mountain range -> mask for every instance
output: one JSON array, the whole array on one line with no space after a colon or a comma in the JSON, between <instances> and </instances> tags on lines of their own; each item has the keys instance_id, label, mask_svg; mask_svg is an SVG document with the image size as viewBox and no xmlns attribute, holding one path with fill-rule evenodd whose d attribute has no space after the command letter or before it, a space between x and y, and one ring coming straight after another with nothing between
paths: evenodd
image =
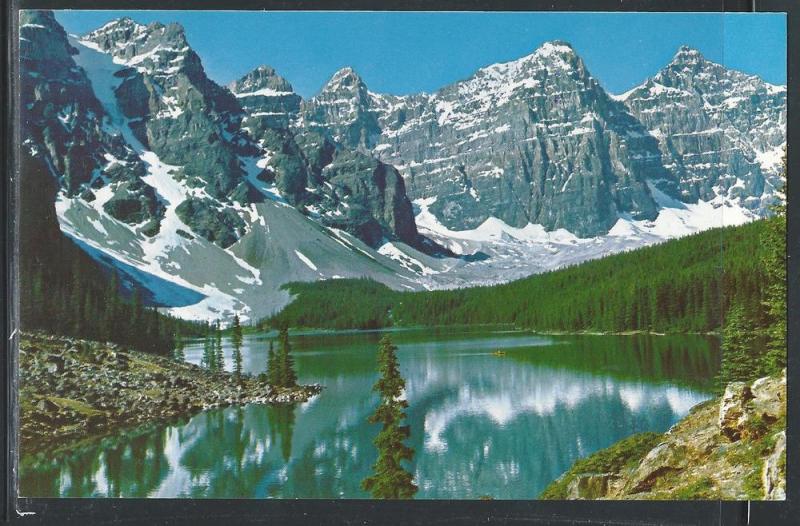
<instances>
[{"instance_id":1,"label":"mountain range","mask_svg":"<svg viewBox=\"0 0 800 526\"><path fill-rule=\"evenodd\" d=\"M21 196L53 202L61 231L97 260L150 291L150 300L182 318L264 317L282 308L291 298L281 286L288 282L368 276L396 289L451 288L504 281L718 226L739 224L768 214L770 205L779 199L780 162L786 142L786 89L707 60L696 50L681 46L670 63L643 84L620 96L607 93L568 42L546 42L527 57L479 69L473 76L432 93L402 96L374 93L351 67L337 71L317 95L305 100L272 67L262 65L224 88L208 78L181 25L116 20L83 36L68 35L49 11L22 11L20 22L22 148L45 164L58 184L56 193Z\"/></svg>"}]
</instances>

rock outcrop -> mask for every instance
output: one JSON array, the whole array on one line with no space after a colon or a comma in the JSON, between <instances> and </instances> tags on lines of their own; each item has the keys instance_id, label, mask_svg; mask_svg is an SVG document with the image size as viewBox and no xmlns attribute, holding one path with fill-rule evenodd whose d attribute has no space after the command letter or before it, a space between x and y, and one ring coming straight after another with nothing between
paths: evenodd
<instances>
[{"instance_id":1,"label":"rock outcrop","mask_svg":"<svg viewBox=\"0 0 800 526\"><path fill-rule=\"evenodd\" d=\"M99 189L111 189L117 198L103 202L102 208L114 218L134 226L141 226L141 231L147 233L157 226L164 213L164 207L151 187L143 184L140 179L145 173L145 166L129 145L119 136L109 132L104 125L105 110L95 95L92 85L84 70L77 65L74 57L79 51L69 43L67 34L48 10L20 12L20 46L22 143L31 155L44 158L61 191L69 197L79 196L91 203ZM48 195L41 195L41 199L53 199Z\"/></svg>"},{"instance_id":2,"label":"rock outcrop","mask_svg":"<svg viewBox=\"0 0 800 526\"><path fill-rule=\"evenodd\" d=\"M375 248L387 240L399 240L416 247L422 246L403 179L395 168L373 158L369 153L367 136L354 131L360 124L353 124L352 128L332 130L318 124L332 115L345 112L339 105L351 95L366 99L366 89L352 71L334 77L320 96L302 104L289 83L268 66L261 66L230 85L236 97L241 101L246 112L244 127L266 152L263 179L274 183L288 201L325 225L349 232ZM304 127L291 126L291 122L302 112ZM356 140L351 135L362 137Z\"/></svg>"},{"instance_id":3,"label":"rock outcrop","mask_svg":"<svg viewBox=\"0 0 800 526\"><path fill-rule=\"evenodd\" d=\"M542 493L542 498L599 499L717 499L737 500L754 499L785 500L786 460L786 370L779 376L762 378L750 384L736 382L729 385L721 398L701 403L665 434L642 438L632 437L579 461Z\"/></svg>"},{"instance_id":4,"label":"rock outcrop","mask_svg":"<svg viewBox=\"0 0 800 526\"><path fill-rule=\"evenodd\" d=\"M234 404L255 403L289 403L306 401L322 389L318 385L302 386L293 389L269 387L262 379L246 375L238 383L232 373L210 371L191 364L125 349L117 345L36 334L25 334L21 338L19 356L20 384L19 393L21 442L27 450L39 450L63 445L68 442L104 434L116 428L129 427L180 417L187 417L200 410Z\"/></svg>"}]
</instances>

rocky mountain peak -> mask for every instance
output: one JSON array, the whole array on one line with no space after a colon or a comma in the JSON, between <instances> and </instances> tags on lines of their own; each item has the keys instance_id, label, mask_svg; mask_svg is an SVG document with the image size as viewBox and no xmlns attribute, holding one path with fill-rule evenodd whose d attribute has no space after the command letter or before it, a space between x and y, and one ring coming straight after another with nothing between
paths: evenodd
<instances>
[{"instance_id":1,"label":"rocky mountain peak","mask_svg":"<svg viewBox=\"0 0 800 526\"><path fill-rule=\"evenodd\" d=\"M771 202L777 169L785 139L785 92L782 88L768 84L758 77L728 68L707 59L697 49L681 45L670 62L654 76L621 97L627 107L658 140L664 165L678 177L682 198L688 202L720 200L736 203L762 215Z\"/></svg>"},{"instance_id":2,"label":"rocky mountain peak","mask_svg":"<svg viewBox=\"0 0 800 526\"><path fill-rule=\"evenodd\" d=\"M676 52L670 64L681 63L679 64L704 62L706 60L700 51L687 45L682 45Z\"/></svg>"},{"instance_id":3,"label":"rocky mountain peak","mask_svg":"<svg viewBox=\"0 0 800 526\"><path fill-rule=\"evenodd\" d=\"M188 59L199 64L199 60L189 46L184 29L180 24L172 23L166 25L155 22L145 26L127 17L112 21L98 29L83 36L80 41L96 46L99 51L110 53L116 62L134 67L142 72L150 73L163 68L169 73L173 73L183 66L183 62Z\"/></svg>"},{"instance_id":4,"label":"rocky mountain peak","mask_svg":"<svg viewBox=\"0 0 800 526\"><path fill-rule=\"evenodd\" d=\"M267 65L261 65L240 78L233 82L228 86L231 91L238 96L254 95L258 94L264 96L286 94L295 92L290 82L278 74L275 69Z\"/></svg>"},{"instance_id":5,"label":"rocky mountain peak","mask_svg":"<svg viewBox=\"0 0 800 526\"><path fill-rule=\"evenodd\" d=\"M366 85L360 76L350 67L344 67L337 71L330 79L322 89L322 93L331 92L350 92L356 94L361 92L366 93Z\"/></svg>"}]
</instances>

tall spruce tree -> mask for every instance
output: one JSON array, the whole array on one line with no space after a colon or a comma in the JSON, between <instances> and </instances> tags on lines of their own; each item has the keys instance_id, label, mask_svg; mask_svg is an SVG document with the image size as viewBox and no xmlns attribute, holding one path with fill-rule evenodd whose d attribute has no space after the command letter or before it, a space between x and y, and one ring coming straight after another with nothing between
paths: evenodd
<instances>
[{"instance_id":1,"label":"tall spruce tree","mask_svg":"<svg viewBox=\"0 0 800 526\"><path fill-rule=\"evenodd\" d=\"M401 462L413 460L414 450L403 443L410 435L410 427L401 424L405 417L404 411L408 406L408 402L403 398L405 382L400 373L395 347L388 336L384 336L380 342L378 361L381 376L372 389L380 395L380 402L374 413L369 418L369 423L381 423L383 427L373 442L378 450L378 458L373 467L373 474L362 481L362 488L372 494L374 498L387 499L408 499L413 497L418 489L410 472L405 469Z\"/></svg>"},{"instance_id":2,"label":"tall spruce tree","mask_svg":"<svg viewBox=\"0 0 800 526\"><path fill-rule=\"evenodd\" d=\"M758 353L758 336L756 327L744 308L741 304L735 303L728 311L723 329L722 340L722 364L717 380L717 387L721 392L727 383L737 381L749 382L761 376L763 372L762 361Z\"/></svg>"},{"instance_id":3,"label":"tall spruce tree","mask_svg":"<svg viewBox=\"0 0 800 526\"><path fill-rule=\"evenodd\" d=\"M288 328L285 326L280 329L279 336L279 349L277 355L278 368L277 373L278 382L277 385L281 387L295 387L297 384L297 376L294 367L294 361L291 352L291 348L289 340Z\"/></svg>"},{"instance_id":4,"label":"tall spruce tree","mask_svg":"<svg viewBox=\"0 0 800 526\"><path fill-rule=\"evenodd\" d=\"M767 220L767 227L763 236L762 245L762 264L766 278L765 295L763 303L767 314L767 350L766 361L769 373L776 373L786 366L787 360L787 342L786 337L787 325L786 282L787 278L786 261L786 203L782 201L772 208L774 216ZM788 180L786 168L786 160L784 156L784 184L780 191L785 196Z\"/></svg>"},{"instance_id":5,"label":"tall spruce tree","mask_svg":"<svg viewBox=\"0 0 800 526\"><path fill-rule=\"evenodd\" d=\"M233 369L237 381L241 381L242 373L242 354L241 350L243 339L242 329L238 315L235 315L231 333L231 340L233 348Z\"/></svg>"},{"instance_id":6,"label":"tall spruce tree","mask_svg":"<svg viewBox=\"0 0 800 526\"><path fill-rule=\"evenodd\" d=\"M269 343L267 367L266 372L267 383L271 386L279 386L280 381L278 361L273 342L271 339Z\"/></svg>"},{"instance_id":7,"label":"tall spruce tree","mask_svg":"<svg viewBox=\"0 0 800 526\"><path fill-rule=\"evenodd\" d=\"M215 358L216 368L223 372L225 367L224 356L222 341L222 333L221 324L219 320L217 320L214 325L215 345Z\"/></svg>"}]
</instances>

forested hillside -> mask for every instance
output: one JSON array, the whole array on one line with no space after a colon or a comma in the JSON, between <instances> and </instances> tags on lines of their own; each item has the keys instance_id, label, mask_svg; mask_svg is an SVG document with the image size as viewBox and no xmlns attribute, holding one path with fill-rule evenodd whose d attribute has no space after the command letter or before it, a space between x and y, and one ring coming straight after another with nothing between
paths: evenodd
<instances>
[{"instance_id":1,"label":"forested hillside","mask_svg":"<svg viewBox=\"0 0 800 526\"><path fill-rule=\"evenodd\" d=\"M271 323L285 322L292 326L335 328L368 328L421 325L503 323L540 330L571 331L626 331L637 330L661 332L712 331L721 328L724 313L734 301L741 305L752 319L762 321L764 273L758 257L766 222L760 221L739 227L716 229L658 245L612 256L497 286L425 292L396 292L371 280L333 280L316 283L294 283L288 287L298 298L273 319Z\"/></svg>"}]
</instances>

